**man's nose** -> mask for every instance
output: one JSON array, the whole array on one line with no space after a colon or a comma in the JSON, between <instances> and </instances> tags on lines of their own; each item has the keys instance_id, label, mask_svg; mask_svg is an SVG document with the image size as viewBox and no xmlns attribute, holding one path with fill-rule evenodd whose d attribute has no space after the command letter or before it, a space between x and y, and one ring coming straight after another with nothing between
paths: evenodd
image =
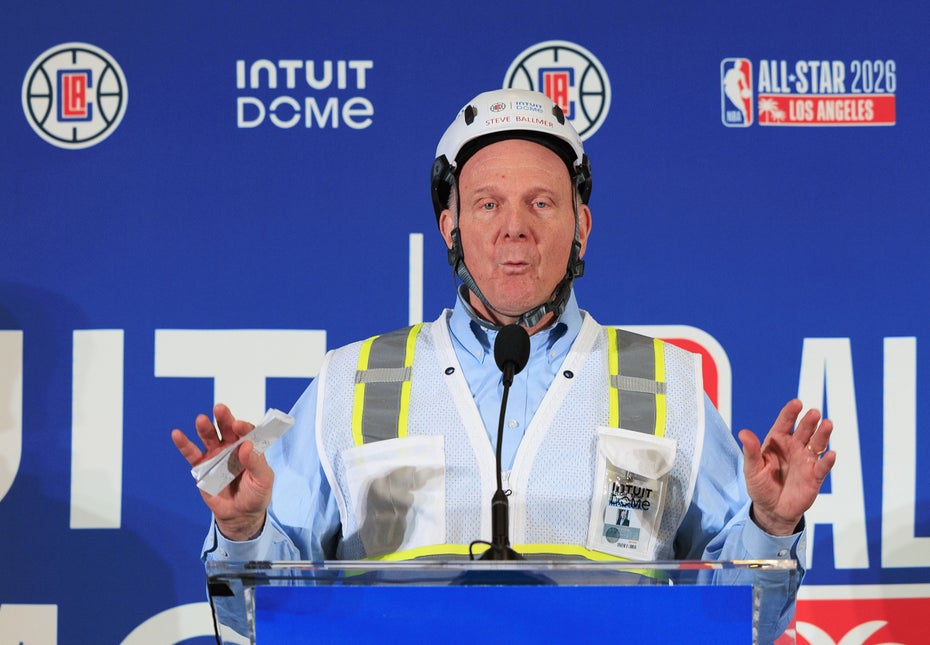
<instances>
[{"instance_id":1,"label":"man's nose","mask_svg":"<svg viewBox=\"0 0 930 645\"><path fill-rule=\"evenodd\" d=\"M530 229L530 225L532 217L529 206L520 204L511 204L504 209L504 217L502 227L502 231L507 237L514 238L519 238L526 237Z\"/></svg>"}]
</instances>

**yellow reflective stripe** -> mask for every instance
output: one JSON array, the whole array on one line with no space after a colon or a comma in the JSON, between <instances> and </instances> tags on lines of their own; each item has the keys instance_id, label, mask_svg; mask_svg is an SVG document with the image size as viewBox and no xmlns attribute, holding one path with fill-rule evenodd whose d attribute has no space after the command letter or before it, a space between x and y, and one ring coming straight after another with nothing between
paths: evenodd
<instances>
[{"instance_id":1,"label":"yellow reflective stripe","mask_svg":"<svg viewBox=\"0 0 930 645\"><path fill-rule=\"evenodd\" d=\"M364 441L362 430L362 421L364 408L365 386L365 382L357 382L355 386L353 406L352 425L352 430L354 445L358 446L363 445ZM357 369L360 371L366 370L368 366L371 348L374 341L379 336L374 336L363 342L359 355Z\"/></svg>"},{"instance_id":2,"label":"yellow reflective stripe","mask_svg":"<svg viewBox=\"0 0 930 645\"><path fill-rule=\"evenodd\" d=\"M465 544L442 544L419 547L393 553L365 558L369 561L392 562L415 560L421 558L437 558L441 556L461 556L468 557L471 552L477 557L484 553L489 547L486 543L476 543L473 548ZM594 562L630 562L629 559L589 549L578 545L562 544L519 544L512 547L519 554L536 556L553 555L574 557ZM659 570L641 569L632 569L628 572L659 580L668 579L668 575Z\"/></svg>"},{"instance_id":3,"label":"yellow reflective stripe","mask_svg":"<svg viewBox=\"0 0 930 645\"><path fill-rule=\"evenodd\" d=\"M401 385L401 395L399 408L398 429L398 437L406 437L407 433L410 399L411 386L412 376L411 379L405 380ZM422 322L413 326L410 330L408 334L406 343L404 368L412 368L414 357L416 340L419 332L422 327Z\"/></svg>"},{"instance_id":4,"label":"yellow reflective stripe","mask_svg":"<svg viewBox=\"0 0 930 645\"><path fill-rule=\"evenodd\" d=\"M608 410L608 423L610 427L621 427L621 387L627 387L631 393L645 393L654 392L654 427L629 428L646 432L651 432L656 436L665 436L667 420L667 397L664 391L666 379L664 353L665 343L659 339L652 339L653 347L653 376L620 376L620 364L619 333L617 329L608 327L607 331L608 335L608 369L609 373ZM634 373L639 371L634 365ZM647 387L654 383L654 387ZM643 416L644 422L648 418Z\"/></svg>"},{"instance_id":5,"label":"yellow reflective stripe","mask_svg":"<svg viewBox=\"0 0 930 645\"><path fill-rule=\"evenodd\" d=\"M608 357L608 365L609 373L608 377L609 389L609 420L608 425L615 428L619 428L619 389L614 387L615 379L613 378L619 374L619 365L617 335L617 330L612 327L607 327L609 348Z\"/></svg>"},{"instance_id":6,"label":"yellow reflective stripe","mask_svg":"<svg viewBox=\"0 0 930 645\"><path fill-rule=\"evenodd\" d=\"M658 391L655 396L655 436L660 437L664 437L666 428L667 410L666 403L666 395L664 391ZM654 339L655 361L655 381L658 383L665 383L664 341L658 339Z\"/></svg>"},{"instance_id":7,"label":"yellow reflective stripe","mask_svg":"<svg viewBox=\"0 0 930 645\"><path fill-rule=\"evenodd\" d=\"M526 544L512 546L518 553L530 555L543 555L548 554L566 556L573 556L593 561L627 561L624 558L588 549L579 545L561 544ZM425 557L448 555L465 556L469 555L469 545L461 544L441 544L419 547L380 556L375 556L365 559L380 561L405 561ZM477 555L482 554L489 546L484 543L476 543L470 551Z\"/></svg>"}]
</instances>

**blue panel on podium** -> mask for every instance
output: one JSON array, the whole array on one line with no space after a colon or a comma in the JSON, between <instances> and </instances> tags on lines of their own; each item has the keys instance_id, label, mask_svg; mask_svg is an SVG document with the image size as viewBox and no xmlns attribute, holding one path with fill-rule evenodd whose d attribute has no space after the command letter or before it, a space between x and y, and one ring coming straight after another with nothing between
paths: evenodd
<instances>
[{"instance_id":1,"label":"blue panel on podium","mask_svg":"<svg viewBox=\"0 0 930 645\"><path fill-rule=\"evenodd\" d=\"M256 642L261 643L299 642L308 638L321 642L335 642L339 639L403 642L407 639L427 639L431 642L533 642L744 643L752 642L752 588L748 586L590 586L568 587L540 586L401 586L333 586L303 587L256 587Z\"/></svg>"}]
</instances>

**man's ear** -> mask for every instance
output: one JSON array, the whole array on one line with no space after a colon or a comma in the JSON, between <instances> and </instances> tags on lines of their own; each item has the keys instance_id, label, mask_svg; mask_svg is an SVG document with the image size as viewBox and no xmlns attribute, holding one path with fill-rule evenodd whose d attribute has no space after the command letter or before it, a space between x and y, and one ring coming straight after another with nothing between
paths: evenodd
<instances>
[{"instance_id":1,"label":"man's ear","mask_svg":"<svg viewBox=\"0 0 930 645\"><path fill-rule=\"evenodd\" d=\"M592 217L590 209L587 204L580 204L578 212L578 239L581 247L580 249L579 258L584 256L586 249L586 245L592 226Z\"/></svg>"},{"instance_id":2,"label":"man's ear","mask_svg":"<svg viewBox=\"0 0 930 645\"><path fill-rule=\"evenodd\" d=\"M441 212L439 219L439 225L440 231L446 243L447 249L451 249L453 245L452 232L455 227L455 216L451 209L446 209Z\"/></svg>"}]
</instances>

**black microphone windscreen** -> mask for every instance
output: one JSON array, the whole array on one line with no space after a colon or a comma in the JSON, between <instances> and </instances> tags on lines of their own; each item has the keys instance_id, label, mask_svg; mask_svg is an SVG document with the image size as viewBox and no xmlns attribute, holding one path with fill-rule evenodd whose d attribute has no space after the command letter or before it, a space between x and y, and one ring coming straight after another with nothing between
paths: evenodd
<instances>
[{"instance_id":1,"label":"black microphone windscreen","mask_svg":"<svg viewBox=\"0 0 930 645\"><path fill-rule=\"evenodd\" d=\"M494 346L494 352L495 360L500 370L504 372L504 366L510 362L514 368L513 374L518 374L526 365L529 359L530 351L530 342L529 335L523 327L514 323L505 326L498 331Z\"/></svg>"}]
</instances>

